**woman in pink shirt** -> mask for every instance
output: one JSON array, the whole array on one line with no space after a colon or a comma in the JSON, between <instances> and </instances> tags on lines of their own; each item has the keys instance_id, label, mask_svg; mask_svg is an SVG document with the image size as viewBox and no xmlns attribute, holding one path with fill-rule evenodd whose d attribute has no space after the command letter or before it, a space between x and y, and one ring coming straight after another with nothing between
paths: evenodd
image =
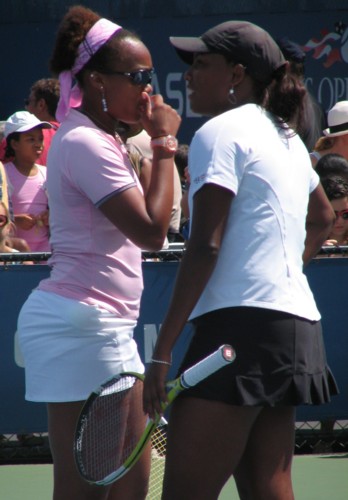
<instances>
[{"instance_id":1,"label":"woman in pink shirt","mask_svg":"<svg viewBox=\"0 0 348 500\"><path fill-rule=\"evenodd\" d=\"M81 6L69 9L59 29L51 61L52 72L59 75L61 94L56 117L61 124L53 139L48 155L47 182L50 210L52 257L49 262L52 268L51 274L31 295L23 307L18 320L18 332L25 363L26 377L26 399L33 401L47 402L50 444L54 462L54 499L109 499L123 498L138 500L146 497L149 469L149 453L122 479L109 487L96 488L83 481L77 473L73 456L73 440L76 421L82 406L91 391L107 378L120 371L144 371L132 333L138 317L143 284L140 249L160 250L166 235L172 208L175 137L181 117L157 95L150 96L153 65L149 50L135 35ZM145 195L117 130L119 121L131 124L139 122L153 139L153 165L150 185Z\"/></svg>"}]
</instances>

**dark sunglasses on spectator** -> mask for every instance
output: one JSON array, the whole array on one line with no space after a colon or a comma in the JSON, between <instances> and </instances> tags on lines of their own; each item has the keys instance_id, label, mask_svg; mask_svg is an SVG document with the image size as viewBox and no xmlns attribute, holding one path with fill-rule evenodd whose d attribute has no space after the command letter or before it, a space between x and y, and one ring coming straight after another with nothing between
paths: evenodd
<instances>
[{"instance_id":1,"label":"dark sunglasses on spectator","mask_svg":"<svg viewBox=\"0 0 348 500\"><path fill-rule=\"evenodd\" d=\"M337 218L342 217L343 220L347 220L348 218L348 209L346 209L339 211L335 211L336 219L339 219Z\"/></svg>"},{"instance_id":2,"label":"dark sunglasses on spectator","mask_svg":"<svg viewBox=\"0 0 348 500\"><path fill-rule=\"evenodd\" d=\"M102 71L106 74L115 75L122 75L127 77L136 85L146 86L147 85L151 83L154 72L153 68L149 69L141 69L137 71L131 72L127 72L111 71L113 70L107 71Z\"/></svg>"},{"instance_id":3,"label":"dark sunglasses on spectator","mask_svg":"<svg viewBox=\"0 0 348 500\"><path fill-rule=\"evenodd\" d=\"M5 215L0 215L0 227L1 227L5 226L8 222L8 217Z\"/></svg>"}]
</instances>

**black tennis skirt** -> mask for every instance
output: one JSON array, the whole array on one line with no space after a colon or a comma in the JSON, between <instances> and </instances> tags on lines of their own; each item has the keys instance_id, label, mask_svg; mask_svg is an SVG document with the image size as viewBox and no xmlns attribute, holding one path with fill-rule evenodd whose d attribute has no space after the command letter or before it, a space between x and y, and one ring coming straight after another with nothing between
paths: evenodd
<instances>
[{"instance_id":1,"label":"black tennis skirt","mask_svg":"<svg viewBox=\"0 0 348 500\"><path fill-rule=\"evenodd\" d=\"M203 315L193 320L194 335L179 371L186 369L224 344L230 344L236 350L236 359L232 364L223 368L196 386L182 393L181 397L196 397L224 402L233 405L267 406L284 405L322 404L329 402L332 395L338 394L338 389L333 376L327 364L321 326L321 322L314 322L283 312L252 307L231 307L217 310Z\"/></svg>"}]
</instances>

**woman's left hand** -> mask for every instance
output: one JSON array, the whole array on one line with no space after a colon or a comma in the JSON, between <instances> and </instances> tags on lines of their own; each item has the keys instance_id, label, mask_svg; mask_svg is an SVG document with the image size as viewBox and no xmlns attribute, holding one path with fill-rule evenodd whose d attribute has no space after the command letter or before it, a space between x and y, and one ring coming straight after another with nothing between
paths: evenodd
<instances>
[{"instance_id":1,"label":"woman's left hand","mask_svg":"<svg viewBox=\"0 0 348 500\"><path fill-rule=\"evenodd\" d=\"M158 415L163 415L163 409L162 404L167 401L167 394L165 388L166 379L168 374L169 366L165 364L151 363L146 371L144 384L143 397L143 406L144 412L148 414L150 418L154 419Z\"/></svg>"}]
</instances>

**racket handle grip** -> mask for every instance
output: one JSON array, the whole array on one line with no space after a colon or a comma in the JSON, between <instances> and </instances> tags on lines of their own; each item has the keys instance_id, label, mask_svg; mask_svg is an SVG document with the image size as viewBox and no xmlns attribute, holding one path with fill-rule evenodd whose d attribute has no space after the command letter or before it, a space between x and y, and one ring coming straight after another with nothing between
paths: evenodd
<instances>
[{"instance_id":1,"label":"racket handle grip","mask_svg":"<svg viewBox=\"0 0 348 500\"><path fill-rule=\"evenodd\" d=\"M236 356L233 347L227 344L223 345L217 350L202 360L192 367L187 369L181 376L180 380L183 387L188 388L193 386L221 368L233 362Z\"/></svg>"}]
</instances>

